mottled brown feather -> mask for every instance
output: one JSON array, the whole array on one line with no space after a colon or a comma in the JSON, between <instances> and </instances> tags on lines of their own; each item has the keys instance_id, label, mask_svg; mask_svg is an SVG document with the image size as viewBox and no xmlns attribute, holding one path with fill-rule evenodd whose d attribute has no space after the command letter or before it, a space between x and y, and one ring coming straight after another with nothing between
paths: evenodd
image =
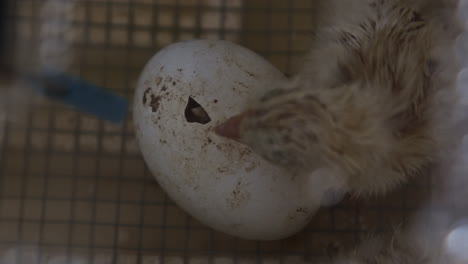
<instances>
[{"instance_id":1,"label":"mottled brown feather","mask_svg":"<svg viewBox=\"0 0 468 264\"><path fill-rule=\"evenodd\" d=\"M338 176L346 187L354 194L367 194L382 193L392 189L412 176L419 174L437 160L437 156L443 149L446 139L444 128L454 102L454 75L457 71L451 51L451 45L457 31L446 30L445 24L457 25L451 22L440 23L442 15L438 16L428 8L429 1L418 5L416 1L384 0L338 1L348 7L348 13L333 14L335 21L319 30L301 69L287 87L281 87L260 100L243 114L236 127L239 141L249 146L264 158L297 174L310 175L316 170L325 168ZM352 14L353 8L360 11Z\"/></svg>"}]
</instances>

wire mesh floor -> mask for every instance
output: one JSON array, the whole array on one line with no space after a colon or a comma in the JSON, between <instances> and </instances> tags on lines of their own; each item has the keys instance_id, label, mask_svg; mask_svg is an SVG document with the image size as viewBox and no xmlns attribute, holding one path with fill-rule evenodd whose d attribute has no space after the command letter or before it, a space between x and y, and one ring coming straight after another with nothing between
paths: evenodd
<instances>
[{"instance_id":1,"label":"wire mesh floor","mask_svg":"<svg viewBox=\"0 0 468 264\"><path fill-rule=\"evenodd\" d=\"M332 208L321 210L303 232L287 240L271 242L244 241L213 231L184 213L166 196L145 166L135 141L131 117L122 126L111 125L74 111L57 103L34 100L20 120L7 122L1 143L0 178L0 263L193 263L298 263L331 256L354 245L365 233L384 231L390 223L400 222L427 196L429 188L427 182L415 183L387 197L366 202L349 199ZM69 34L62 36L70 45L68 52L74 55L68 70L87 80L111 89L131 99L139 73L149 58L162 47L176 41L197 38L225 39L237 42L263 55L285 73L293 72L298 59L306 49L315 26L314 15L314 1L310 0L110 0L78 0L69 18L71 22ZM37 56L37 25L44 17L37 12L46 0L11 0L9 35L14 47L19 50L19 63L28 64Z\"/></svg>"}]
</instances>

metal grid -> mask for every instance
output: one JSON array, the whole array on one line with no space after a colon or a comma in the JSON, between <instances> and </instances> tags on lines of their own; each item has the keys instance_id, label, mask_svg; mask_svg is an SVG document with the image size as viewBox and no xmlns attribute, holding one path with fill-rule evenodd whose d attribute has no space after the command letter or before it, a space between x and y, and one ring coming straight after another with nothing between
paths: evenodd
<instances>
[{"instance_id":1,"label":"metal grid","mask_svg":"<svg viewBox=\"0 0 468 264\"><path fill-rule=\"evenodd\" d=\"M28 108L22 122L7 122L1 145L0 174L0 263L288 263L294 263L328 257L355 244L365 233L385 230L388 224L402 221L429 193L429 186L425 178L387 197L364 202L349 199L330 209L322 209L303 232L289 239L272 242L244 241L213 231L181 211L163 192L145 166L137 148L130 116L122 126L115 126L75 112L57 103L32 100L32 105ZM237 42L263 55L284 72L291 73L297 60L306 49L315 26L313 0L251 0L245 1L217 0L78 0L74 12L70 42L75 56L70 71L92 82L112 89L131 99L137 78L146 61L161 47L179 40L197 38L227 39ZM39 0L11 0L9 35L17 48L26 43L33 46L38 40L34 33L35 24L42 19L36 11L43 1ZM22 51L21 61L27 64L34 55L32 47Z\"/></svg>"}]
</instances>

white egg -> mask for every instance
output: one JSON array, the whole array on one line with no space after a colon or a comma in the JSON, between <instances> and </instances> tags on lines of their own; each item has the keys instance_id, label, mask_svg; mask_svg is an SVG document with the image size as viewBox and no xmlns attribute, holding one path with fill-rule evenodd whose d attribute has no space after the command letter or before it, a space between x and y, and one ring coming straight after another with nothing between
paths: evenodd
<instances>
[{"instance_id":1,"label":"white egg","mask_svg":"<svg viewBox=\"0 0 468 264\"><path fill-rule=\"evenodd\" d=\"M311 219L318 207L304 179L292 177L279 168L265 161L242 144L218 136L211 130L218 124L247 107L252 99L256 98L285 80L285 76L268 62L251 51L230 42L198 40L174 44L160 51L149 61L140 77L134 100L134 119L137 138L145 161L161 186L177 204L201 222L217 230L246 239L265 240L273 240L287 237L301 230Z\"/></svg>"}]
</instances>

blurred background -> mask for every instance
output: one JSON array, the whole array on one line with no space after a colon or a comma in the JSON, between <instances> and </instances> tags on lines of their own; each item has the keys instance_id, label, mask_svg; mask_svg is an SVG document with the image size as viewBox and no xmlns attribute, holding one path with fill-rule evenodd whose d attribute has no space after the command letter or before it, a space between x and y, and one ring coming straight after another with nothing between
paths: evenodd
<instances>
[{"instance_id":1,"label":"blurred background","mask_svg":"<svg viewBox=\"0 0 468 264\"><path fill-rule=\"evenodd\" d=\"M362 200L348 198L336 206L319 211L313 221L303 232L286 240L270 242L245 241L211 230L183 212L166 196L145 166L136 144L130 112L122 123L116 125L76 111L62 103L33 94L17 75L51 68L63 71L110 90L131 102L137 79L146 62L161 48L174 42L197 38L230 40L258 52L287 74L293 73L309 44L316 25L314 13L318 12L315 0L27 0L3 0L2 17L4 24L2 65L6 69L0 84L0 263L96 263L147 264L160 263L298 263L328 258L350 248L369 234L389 231L391 224L403 222L430 194L435 186L429 177L419 179L383 198Z\"/></svg>"}]
</instances>

